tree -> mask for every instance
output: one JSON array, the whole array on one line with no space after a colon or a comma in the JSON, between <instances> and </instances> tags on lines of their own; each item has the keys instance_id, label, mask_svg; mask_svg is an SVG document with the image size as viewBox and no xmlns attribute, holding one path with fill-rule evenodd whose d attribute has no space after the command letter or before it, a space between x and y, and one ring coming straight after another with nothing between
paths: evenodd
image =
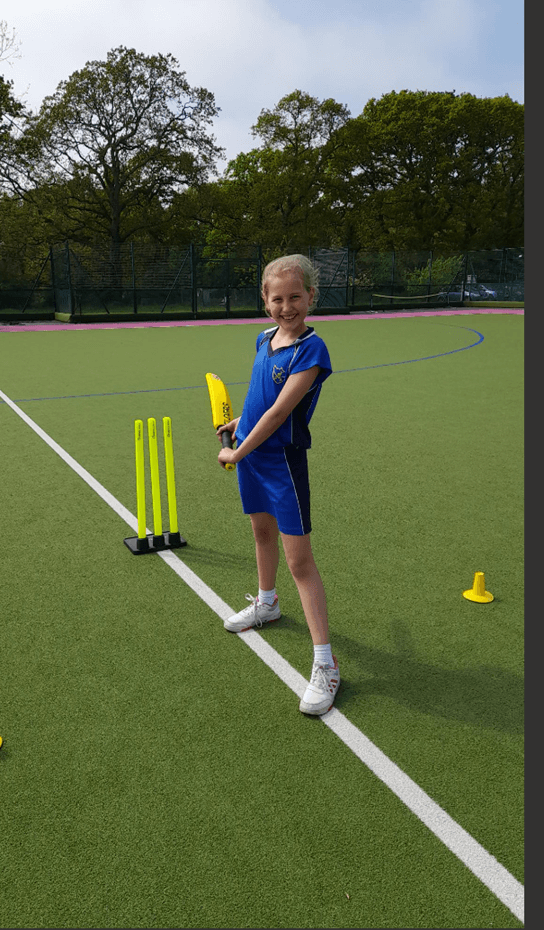
<instances>
[{"instance_id":1,"label":"tree","mask_svg":"<svg viewBox=\"0 0 544 930\"><path fill-rule=\"evenodd\" d=\"M470 94L403 90L369 100L360 116L337 131L341 144L334 149L329 193L331 209L335 211L346 239L363 248L437 250L488 248L523 244L523 107L506 96L497 98L478 98Z\"/></svg>"},{"instance_id":2,"label":"tree","mask_svg":"<svg viewBox=\"0 0 544 930\"><path fill-rule=\"evenodd\" d=\"M218 112L212 93L202 88L190 87L175 58L171 54L148 56L122 46L109 52L106 61L91 61L60 84L53 96L45 98L38 113L26 120L26 130L18 148L18 171L13 166L9 176L14 191L39 206L56 236L84 243L109 242L111 260L115 265L122 243L145 231L150 223L160 225L175 194L189 184L198 184L216 171L215 162L222 152L207 129Z\"/></svg>"},{"instance_id":3,"label":"tree","mask_svg":"<svg viewBox=\"0 0 544 930\"><path fill-rule=\"evenodd\" d=\"M265 148L288 153L293 157L304 156L311 150L315 151L329 142L338 128L346 123L349 118L349 110L343 105L330 98L321 102L316 98L298 89L281 99L273 110L263 109L252 129L252 135L262 140Z\"/></svg>"},{"instance_id":4,"label":"tree","mask_svg":"<svg viewBox=\"0 0 544 930\"><path fill-rule=\"evenodd\" d=\"M451 182L452 212L461 230L460 247L466 249L522 247L524 239L524 107L507 96L482 99L463 94L457 100L457 119L460 130L455 162L455 172Z\"/></svg>"},{"instance_id":5,"label":"tree","mask_svg":"<svg viewBox=\"0 0 544 930\"><path fill-rule=\"evenodd\" d=\"M0 75L0 165L8 158L15 132L17 127L14 119L22 115L24 108L21 102L16 99L13 93L13 82ZM18 51L20 43L17 43L15 29L9 30L6 20L0 20L0 61L6 61L10 64L9 59L13 57L20 57ZM3 176L0 172L0 183Z\"/></svg>"},{"instance_id":6,"label":"tree","mask_svg":"<svg viewBox=\"0 0 544 930\"><path fill-rule=\"evenodd\" d=\"M262 216L277 218L277 234L270 241L283 248L301 248L316 244L324 244L326 220L323 210L323 188L326 182L326 167L335 149L337 132L349 119L349 109L331 98L323 101L297 90L281 99L273 110L262 110L252 130L253 135L262 140L260 181L255 192L259 198L255 205Z\"/></svg>"},{"instance_id":7,"label":"tree","mask_svg":"<svg viewBox=\"0 0 544 930\"><path fill-rule=\"evenodd\" d=\"M22 115L24 111L24 106L13 96L13 82L7 81L0 74L0 158L4 158L8 157L8 151L12 144L16 127L14 120Z\"/></svg>"},{"instance_id":8,"label":"tree","mask_svg":"<svg viewBox=\"0 0 544 930\"><path fill-rule=\"evenodd\" d=\"M17 41L15 28L10 30L7 21L3 20L0 20L0 61L9 61L10 58L17 57L21 57L19 53L20 43Z\"/></svg>"},{"instance_id":9,"label":"tree","mask_svg":"<svg viewBox=\"0 0 544 930\"><path fill-rule=\"evenodd\" d=\"M12 90L12 83L0 76L0 246L9 247L13 242L17 242L17 236L14 237L15 227L13 220L18 203L12 201L5 189L3 166L11 160L16 146L15 139L17 128L15 120L23 114L23 106L14 96Z\"/></svg>"},{"instance_id":10,"label":"tree","mask_svg":"<svg viewBox=\"0 0 544 930\"><path fill-rule=\"evenodd\" d=\"M322 189L327 162L333 149L336 130L349 119L349 110L332 99L321 101L298 89L280 100L273 110L263 109L252 129L253 136L261 140L261 146L240 154L230 162L223 178L206 189L204 198L200 198L200 191L187 193L185 203L192 199L195 222L206 231L207 242L226 245L233 242L273 244L279 248L296 250L321 241L326 218L322 214Z\"/></svg>"}]
</instances>

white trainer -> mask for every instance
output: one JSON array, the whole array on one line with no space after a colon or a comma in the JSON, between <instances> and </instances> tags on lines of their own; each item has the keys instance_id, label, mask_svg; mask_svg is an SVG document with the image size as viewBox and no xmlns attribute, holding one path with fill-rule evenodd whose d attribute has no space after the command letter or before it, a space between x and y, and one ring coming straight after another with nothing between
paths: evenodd
<instances>
[{"instance_id":1,"label":"white trainer","mask_svg":"<svg viewBox=\"0 0 544 930\"><path fill-rule=\"evenodd\" d=\"M261 628L265 622L266 623L279 619L281 615L277 594L275 596L273 605L259 602L258 596L255 598L248 594L244 596L252 603L248 607L224 621L224 626L228 631L237 632L242 632L253 627Z\"/></svg>"},{"instance_id":2,"label":"white trainer","mask_svg":"<svg viewBox=\"0 0 544 930\"><path fill-rule=\"evenodd\" d=\"M333 656L334 667L327 664L321 665L314 662L310 682L300 702L299 708L301 712L313 715L322 715L331 709L340 683L340 677L337 658Z\"/></svg>"}]
</instances>

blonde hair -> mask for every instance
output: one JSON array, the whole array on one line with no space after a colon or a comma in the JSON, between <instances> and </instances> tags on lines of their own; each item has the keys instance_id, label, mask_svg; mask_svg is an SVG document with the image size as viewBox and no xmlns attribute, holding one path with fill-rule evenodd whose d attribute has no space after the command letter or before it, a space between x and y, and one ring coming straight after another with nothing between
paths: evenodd
<instances>
[{"instance_id":1,"label":"blonde hair","mask_svg":"<svg viewBox=\"0 0 544 930\"><path fill-rule=\"evenodd\" d=\"M318 282L319 272L307 257L301 254L293 254L280 257L267 264L263 272L262 277L261 293L265 303L265 312L270 316L266 306L266 299L268 291L267 283L269 278L273 276L280 275L286 272L299 271L302 277L304 289L308 292L314 287L314 297L309 309L310 313L317 305L319 294Z\"/></svg>"}]
</instances>

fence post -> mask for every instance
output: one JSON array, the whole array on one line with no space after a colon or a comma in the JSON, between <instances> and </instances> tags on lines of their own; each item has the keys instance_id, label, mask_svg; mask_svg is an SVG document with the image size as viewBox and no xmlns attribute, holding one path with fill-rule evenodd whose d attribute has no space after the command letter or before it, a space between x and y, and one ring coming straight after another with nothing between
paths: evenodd
<instances>
[{"instance_id":1,"label":"fence post","mask_svg":"<svg viewBox=\"0 0 544 930\"><path fill-rule=\"evenodd\" d=\"M67 240L65 243L66 265L67 269L68 283L69 307L69 312L71 316L74 311L74 297L73 292L71 271L70 254L69 243Z\"/></svg>"},{"instance_id":2,"label":"fence post","mask_svg":"<svg viewBox=\"0 0 544 930\"><path fill-rule=\"evenodd\" d=\"M394 288L395 276L395 250L393 250L392 253L392 265L391 286L391 290L393 293ZM393 297L391 294L390 301L390 305L394 304L393 303Z\"/></svg>"},{"instance_id":3,"label":"fence post","mask_svg":"<svg viewBox=\"0 0 544 930\"><path fill-rule=\"evenodd\" d=\"M225 299L226 317L229 318L230 314L230 262L228 258L224 261L226 261L226 282Z\"/></svg>"},{"instance_id":4,"label":"fence post","mask_svg":"<svg viewBox=\"0 0 544 930\"><path fill-rule=\"evenodd\" d=\"M134 243L132 240L131 245L131 268L132 280L133 302L133 308L135 315L138 312L137 301L136 285L135 278L135 271L134 248Z\"/></svg>"},{"instance_id":5,"label":"fence post","mask_svg":"<svg viewBox=\"0 0 544 930\"><path fill-rule=\"evenodd\" d=\"M262 303L261 288L262 262L262 247L259 243L258 247L257 266L257 310L259 317L262 313Z\"/></svg>"},{"instance_id":6,"label":"fence post","mask_svg":"<svg viewBox=\"0 0 544 930\"><path fill-rule=\"evenodd\" d=\"M428 290L428 295L429 297L431 293L432 275L433 252L433 251L431 250L429 254L429 267Z\"/></svg>"},{"instance_id":7,"label":"fence post","mask_svg":"<svg viewBox=\"0 0 544 930\"><path fill-rule=\"evenodd\" d=\"M468 267L469 254L468 251L465 254L465 261L464 265L463 278L461 286L461 303L464 303L464 296L467 285Z\"/></svg>"},{"instance_id":8,"label":"fence post","mask_svg":"<svg viewBox=\"0 0 544 930\"><path fill-rule=\"evenodd\" d=\"M55 314L58 313L58 309L56 289L56 279L54 267L53 247L51 245L49 251L49 255L51 270L51 278L53 294L53 301Z\"/></svg>"},{"instance_id":9,"label":"fence post","mask_svg":"<svg viewBox=\"0 0 544 930\"><path fill-rule=\"evenodd\" d=\"M191 287L191 306L193 318L197 319L197 301L196 278L196 263L194 245L191 241L189 248L190 248L190 265Z\"/></svg>"}]
</instances>

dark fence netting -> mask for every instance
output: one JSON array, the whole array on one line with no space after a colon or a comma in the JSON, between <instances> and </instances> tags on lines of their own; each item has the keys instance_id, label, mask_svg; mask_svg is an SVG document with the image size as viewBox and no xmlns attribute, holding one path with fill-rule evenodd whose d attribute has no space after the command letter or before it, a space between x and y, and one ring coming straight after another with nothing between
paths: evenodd
<instances>
[{"instance_id":1,"label":"dark fence netting","mask_svg":"<svg viewBox=\"0 0 544 930\"><path fill-rule=\"evenodd\" d=\"M0 312L4 318L11 313L27 315L39 312L63 313L75 317L86 315L148 315L176 314L180 316L262 316L264 312L260 289L261 275L266 263L283 253L274 247L250 246L228 250L196 245L178 248L129 243L104 252L66 243L50 247L48 254L32 255L23 249L15 252L0 248ZM305 252L319 270L320 295L316 312L348 312L356 310L415 309L423 306L458 305L465 301L524 301L524 250L513 248L437 254L425 251L379 252L311 247Z\"/></svg>"}]
</instances>

